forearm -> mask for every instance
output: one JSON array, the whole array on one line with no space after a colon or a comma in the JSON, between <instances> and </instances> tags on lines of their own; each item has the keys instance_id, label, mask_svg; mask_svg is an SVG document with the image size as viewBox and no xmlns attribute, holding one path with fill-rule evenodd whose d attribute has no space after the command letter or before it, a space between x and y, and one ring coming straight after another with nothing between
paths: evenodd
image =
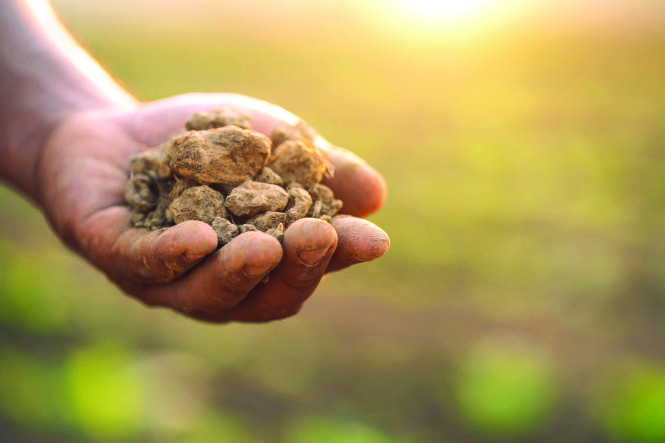
<instances>
[{"instance_id":1,"label":"forearm","mask_svg":"<svg viewBox=\"0 0 665 443\"><path fill-rule=\"evenodd\" d=\"M34 173L39 160L40 151L47 137L58 124L69 116L81 111L115 105L131 105L135 100L115 82L73 39L59 22L46 0L3 0L0 10L0 127L0 179L9 183L35 201L39 202Z\"/></svg>"}]
</instances>

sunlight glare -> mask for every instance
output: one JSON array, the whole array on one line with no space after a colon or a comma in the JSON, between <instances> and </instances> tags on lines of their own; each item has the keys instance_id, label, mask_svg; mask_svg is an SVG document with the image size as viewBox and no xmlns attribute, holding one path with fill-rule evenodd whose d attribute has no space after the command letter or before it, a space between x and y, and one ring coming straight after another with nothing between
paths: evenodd
<instances>
[{"instance_id":1,"label":"sunlight glare","mask_svg":"<svg viewBox=\"0 0 665 443\"><path fill-rule=\"evenodd\" d=\"M50 2L46 0L28 0L23 4L27 9L42 33L48 37L49 43L55 46L68 61L78 69L79 73L86 77L89 82L113 100L119 104L126 104L132 106L136 103L136 99L123 89L116 82L97 61L90 56L73 38L57 16Z\"/></svg>"},{"instance_id":2,"label":"sunlight glare","mask_svg":"<svg viewBox=\"0 0 665 443\"><path fill-rule=\"evenodd\" d=\"M395 6L398 14L409 16L413 19L424 25L456 26L469 24L478 20L486 16L492 5L498 0L393 0Z\"/></svg>"}]
</instances>

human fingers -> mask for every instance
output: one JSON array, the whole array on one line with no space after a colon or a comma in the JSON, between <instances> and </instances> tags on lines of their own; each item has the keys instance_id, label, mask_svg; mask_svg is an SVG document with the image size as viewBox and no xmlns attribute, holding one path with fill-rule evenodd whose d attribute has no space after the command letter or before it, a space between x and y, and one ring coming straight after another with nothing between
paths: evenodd
<instances>
[{"instance_id":1,"label":"human fingers","mask_svg":"<svg viewBox=\"0 0 665 443\"><path fill-rule=\"evenodd\" d=\"M84 221L78 229L79 247L83 254L104 271L115 281L129 281L142 284L162 283L170 281L180 276L197 264L206 256L215 250L218 242L214 230L204 222L188 221L164 230L149 232L142 229L130 229L129 213L127 208L115 206L98 212Z\"/></svg>"},{"instance_id":2,"label":"human fingers","mask_svg":"<svg viewBox=\"0 0 665 443\"><path fill-rule=\"evenodd\" d=\"M384 255L390 247L390 240L388 236L384 231L374 224L366 220L350 216L341 215L333 218L332 225L337 233L338 243L336 250L329 264L326 272L331 272L340 270L347 267L358 263L371 261Z\"/></svg>"},{"instance_id":3,"label":"human fingers","mask_svg":"<svg viewBox=\"0 0 665 443\"><path fill-rule=\"evenodd\" d=\"M328 162L332 164L333 174L329 177L325 177L322 183L332 189L336 197L345 202L340 213L361 217L369 215L377 211L385 202L387 191L386 183L381 174L359 157L348 150L330 145L326 140L320 140L319 142L324 152Z\"/></svg>"},{"instance_id":4,"label":"human fingers","mask_svg":"<svg viewBox=\"0 0 665 443\"><path fill-rule=\"evenodd\" d=\"M266 234L255 231L242 234L211 255L186 275L170 283L143 287L135 285L128 285L123 288L149 305L169 307L192 317L212 321L224 321L223 313L243 300L246 296L282 259L282 249L278 241Z\"/></svg>"},{"instance_id":5,"label":"human fingers","mask_svg":"<svg viewBox=\"0 0 665 443\"><path fill-rule=\"evenodd\" d=\"M267 284L256 287L252 294L234 308L228 312L228 318L233 320L253 322L258 322L279 319L291 316L298 312L304 302L316 289L337 246L337 237L335 231L331 225L319 219L306 218L299 220L289 227L285 232L282 246L284 251L282 262L270 275L270 279Z\"/></svg>"}]
</instances>

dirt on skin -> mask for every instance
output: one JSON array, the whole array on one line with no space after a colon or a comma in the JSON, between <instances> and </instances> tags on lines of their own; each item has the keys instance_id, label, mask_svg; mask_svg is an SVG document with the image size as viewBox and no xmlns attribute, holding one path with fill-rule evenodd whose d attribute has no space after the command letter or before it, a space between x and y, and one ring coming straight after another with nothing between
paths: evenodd
<instances>
[{"instance_id":1,"label":"dirt on skin","mask_svg":"<svg viewBox=\"0 0 665 443\"><path fill-rule=\"evenodd\" d=\"M281 241L285 229L297 220L306 217L320 218L329 222L342 206L341 200L335 199L332 190L319 183L327 172L326 159L314 143L317 133L303 121L295 125L276 128L270 138L252 130L250 117L227 109L198 112L185 124L186 131L178 134L166 143L146 150L130 159L130 175L124 196L132 211L131 221L134 227L155 230L163 229L188 220L198 220L211 225L217 234L220 247L242 233L255 230L265 232Z\"/></svg>"}]
</instances>

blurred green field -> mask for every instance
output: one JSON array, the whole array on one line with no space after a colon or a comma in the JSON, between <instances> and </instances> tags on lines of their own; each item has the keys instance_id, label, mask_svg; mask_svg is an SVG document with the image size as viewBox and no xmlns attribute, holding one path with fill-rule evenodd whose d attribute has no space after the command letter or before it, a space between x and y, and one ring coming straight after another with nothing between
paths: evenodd
<instances>
[{"instance_id":1,"label":"blurred green field","mask_svg":"<svg viewBox=\"0 0 665 443\"><path fill-rule=\"evenodd\" d=\"M299 2L275 18L236 5L225 15L226 2L186 12L166 7L149 16L105 1L98 9L69 0L55 2L65 22L121 83L145 101L189 91L235 91L274 102L300 115L333 142L357 152L385 175L390 193L384 209L369 218L391 235L392 250L378 261L329 277L297 317L275 324L210 326L144 307L125 296L55 240L38 212L4 186L0 193L0 441L121 441L337 443L533 441L544 442L665 442L665 235L665 27L549 27L540 22L472 35L400 35L398 29L369 25L368 18L328 4L297 14Z\"/></svg>"}]
</instances>

